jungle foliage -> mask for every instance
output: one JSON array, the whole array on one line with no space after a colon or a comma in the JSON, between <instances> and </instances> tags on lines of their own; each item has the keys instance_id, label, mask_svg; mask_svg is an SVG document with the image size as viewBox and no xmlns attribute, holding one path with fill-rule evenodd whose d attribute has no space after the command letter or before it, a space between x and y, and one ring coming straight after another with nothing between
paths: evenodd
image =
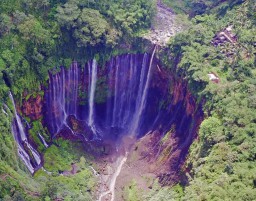
<instances>
[{"instance_id":1,"label":"jungle foliage","mask_svg":"<svg viewBox=\"0 0 256 201\"><path fill-rule=\"evenodd\" d=\"M69 143L68 141L58 140L53 141L55 144L45 151L40 152L45 155L44 160L46 170L42 169L38 170L34 176L32 176L18 156L16 144L13 139L10 122L12 118L12 112L6 106L1 112L0 110L0 133L1 131L0 140L0 201L15 201L54 200L58 199L73 200L82 200L80 201L88 200L92 201L93 197L91 193L94 190L96 182L92 172L89 166L91 165L89 161L84 158L90 158L84 155L83 146L81 143ZM66 171L71 171L72 167L71 164L75 164L77 169L76 174L70 174L66 176L61 175Z\"/></svg>"},{"instance_id":2,"label":"jungle foliage","mask_svg":"<svg viewBox=\"0 0 256 201\"><path fill-rule=\"evenodd\" d=\"M67 59L75 59L85 61L97 53L110 51L120 43L132 43L137 33L145 29L150 27L152 17L155 11L155 2L143 0L128 0L108 1L100 0L96 1L84 0L57 0L59 1L46 0L40 1L32 0L4 1L3 0L0 6L0 96L2 101L8 90L7 85L10 87L14 94L20 96L22 91L25 89L29 91L36 88L47 79L48 70L66 64Z\"/></svg>"},{"instance_id":3,"label":"jungle foliage","mask_svg":"<svg viewBox=\"0 0 256 201\"><path fill-rule=\"evenodd\" d=\"M192 17L193 25L188 31L182 33L171 39L169 46L170 54L172 58L178 58L179 62L175 67L177 74L185 78L195 96L204 103L204 107L205 119L200 126L199 135L190 148L190 152L185 167L189 170L186 174L188 180L183 190L183 196L180 197L181 200L254 200L256 196L255 186L256 182L256 154L255 150L256 138L256 109L255 105L256 83L256 27L255 21L256 5L254 0L225 2L200 15ZM221 44L214 44L213 36L231 26L234 37L234 42L227 41ZM213 73L219 77L218 83L209 80L208 73ZM213 1L200 1L199 3L209 3L209 7ZM223 6L229 5L223 16Z\"/></svg>"},{"instance_id":4,"label":"jungle foliage","mask_svg":"<svg viewBox=\"0 0 256 201\"><path fill-rule=\"evenodd\" d=\"M140 198L148 200L254 200L256 196L256 95L256 14L255 0L199 0L189 0L179 1L163 0L163 2L172 7L176 12L189 14L193 24L190 28L171 39L164 53L166 57L160 58L164 63L187 81L190 89L199 102L204 104L205 119L200 126L198 139L192 144L188 158L183 172L187 179L172 187L165 187L155 186L144 195L136 188L136 182L125 190L128 200ZM32 0L2 0L0 6L0 163L0 200L54 200L58 198L68 200L92 200L91 192L95 187L95 182L89 167L89 163L81 154L81 147L65 141L59 141L49 149L45 151L42 143L38 148L45 156L45 163L50 175L40 169L33 178L28 172L17 156L15 144L11 132L12 112L2 102L8 99L8 92L10 88L17 98L25 91L40 91L40 84L44 85L48 74L48 70L54 67L70 63L71 59L89 58L99 52L103 54L116 48L121 44L126 47L135 42L139 33L150 27L152 17L155 11L155 1L139 0L44 0L40 1ZM236 39L235 43L227 42L222 45L214 46L212 42L214 36L231 25ZM60 171L66 171L74 161L78 166L78 174L65 177L59 175ZM34 122L31 136L43 128L38 122ZM208 73L215 73L219 78L219 82L215 83L209 80Z\"/></svg>"},{"instance_id":5,"label":"jungle foliage","mask_svg":"<svg viewBox=\"0 0 256 201\"><path fill-rule=\"evenodd\" d=\"M49 70L61 66L69 66L72 60L86 61L98 54L104 54L118 50L118 44L132 44L135 40L138 33L150 27L152 17L155 11L155 2L144 0L120 0L110 1L100 0L96 1L88 0L2 0L0 6L0 200L54 200L59 199L64 200L93 200L92 193L95 183L89 164L85 159L84 151L80 144L74 144L63 141L55 142L47 151L37 135L39 131L49 143L47 134L40 121L31 123L30 138L37 146L37 150L44 155L44 163L48 172L39 170L33 178L19 158L16 145L11 132L12 112L3 102L9 102L8 93L12 91L18 103L22 96L23 92L30 94L39 92L46 82ZM71 169L71 163L76 163L78 170L76 174L63 177L60 173Z\"/></svg>"}]
</instances>

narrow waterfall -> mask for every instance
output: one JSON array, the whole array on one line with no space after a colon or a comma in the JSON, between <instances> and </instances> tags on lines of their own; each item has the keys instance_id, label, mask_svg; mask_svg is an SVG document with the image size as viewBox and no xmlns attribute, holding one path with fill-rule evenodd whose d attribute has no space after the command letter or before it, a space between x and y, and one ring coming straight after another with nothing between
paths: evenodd
<instances>
[{"instance_id":1,"label":"narrow waterfall","mask_svg":"<svg viewBox=\"0 0 256 201\"><path fill-rule=\"evenodd\" d=\"M18 153L20 157L27 167L32 174L36 171L34 170L37 169L41 164L41 159L39 154L29 143L23 125L19 116L17 113L14 100L12 94L10 93L9 95L13 105L15 118L14 119L12 125L12 131L16 142L18 146ZM30 152L33 155L29 155ZM33 158L35 162L34 164L33 162Z\"/></svg>"},{"instance_id":2,"label":"narrow waterfall","mask_svg":"<svg viewBox=\"0 0 256 201\"><path fill-rule=\"evenodd\" d=\"M32 128L31 127L31 126L28 121L24 118L21 119L25 122L25 123L28 129Z\"/></svg>"},{"instance_id":3,"label":"narrow waterfall","mask_svg":"<svg viewBox=\"0 0 256 201\"><path fill-rule=\"evenodd\" d=\"M8 115L8 114L3 108L2 111L7 117Z\"/></svg>"},{"instance_id":4,"label":"narrow waterfall","mask_svg":"<svg viewBox=\"0 0 256 201\"><path fill-rule=\"evenodd\" d=\"M119 89L118 91L119 76L119 72L120 60L117 60L115 68L116 68L115 73L115 85L114 92L115 90L114 97L114 103L112 117L113 117L112 120L112 127L117 126L116 120L117 116L117 109L118 105L117 104L117 100L119 96L118 95Z\"/></svg>"},{"instance_id":5,"label":"narrow waterfall","mask_svg":"<svg viewBox=\"0 0 256 201\"><path fill-rule=\"evenodd\" d=\"M89 75L90 82L89 83L89 111L88 124L90 128L91 128L94 133L96 132L94 122L94 101L95 93L97 78L97 63L95 59L94 58L91 65L88 65Z\"/></svg>"},{"instance_id":6,"label":"narrow waterfall","mask_svg":"<svg viewBox=\"0 0 256 201\"><path fill-rule=\"evenodd\" d=\"M9 95L13 105L15 117L15 119L17 123L19 131L20 137L22 141L26 141L27 139L24 129L23 124L22 126L21 120L17 113L15 104L12 94L10 93Z\"/></svg>"},{"instance_id":7,"label":"narrow waterfall","mask_svg":"<svg viewBox=\"0 0 256 201\"><path fill-rule=\"evenodd\" d=\"M149 85L151 78L152 63L154 58L154 56L156 49L157 46L155 46L155 47L151 56L151 57L147 74L147 76L145 77L146 71L145 65L145 61L143 59L143 63L142 72L140 78L139 95L138 93L136 104L136 108L133 119L130 132L131 135L136 135L137 133L138 126L140 125L141 117L147 102L147 97ZM145 78L147 79L144 81Z\"/></svg>"},{"instance_id":8,"label":"narrow waterfall","mask_svg":"<svg viewBox=\"0 0 256 201\"><path fill-rule=\"evenodd\" d=\"M38 134L38 135L40 139L46 148L50 147L49 146L42 135L39 133Z\"/></svg>"},{"instance_id":9,"label":"narrow waterfall","mask_svg":"<svg viewBox=\"0 0 256 201\"><path fill-rule=\"evenodd\" d=\"M5 104L3 104L3 106L2 111L8 116L9 116L8 112L11 113L11 111L9 107Z\"/></svg>"}]
</instances>

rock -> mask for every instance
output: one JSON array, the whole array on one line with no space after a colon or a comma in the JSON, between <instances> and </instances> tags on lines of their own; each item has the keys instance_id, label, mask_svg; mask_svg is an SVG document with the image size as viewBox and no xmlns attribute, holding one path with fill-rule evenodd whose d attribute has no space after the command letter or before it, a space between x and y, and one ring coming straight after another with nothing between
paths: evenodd
<instances>
[{"instance_id":1,"label":"rock","mask_svg":"<svg viewBox=\"0 0 256 201\"><path fill-rule=\"evenodd\" d=\"M153 43L156 43L163 46L167 43L170 37L171 37L181 30L181 27L176 28L175 21L175 16L169 8L165 6L161 3L158 3L157 6L157 15L155 16L154 23L154 27L152 27L151 31L148 35L143 38L145 38L149 40ZM172 30L175 29L175 31Z\"/></svg>"},{"instance_id":2,"label":"rock","mask_svg":"<svg viewBox=\"0 0 256 201\"><path fill-rule=\"evenodd\" d=\"M42 116L42 97L39 95L35 96L37 97L30 96L28 100L23 100L22 108L22 113L29 117L33 120L37 120L41 118Z\"/></svg>"}]
</instances>

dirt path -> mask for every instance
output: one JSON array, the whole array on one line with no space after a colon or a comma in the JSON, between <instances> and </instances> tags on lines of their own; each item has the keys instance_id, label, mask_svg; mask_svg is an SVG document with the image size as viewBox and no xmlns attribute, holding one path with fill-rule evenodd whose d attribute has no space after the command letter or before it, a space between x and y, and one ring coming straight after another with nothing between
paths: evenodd
<instances>
[{"instance_id":1,"label":"dirt path","mask_svg":"<svg viewBox=\"0 0 256 201\"><path fill-rule=\"evenodd\" d=\"M159 1L158 0L157 7L157 13L153 21L151 29L149 33L143 37L149 40L153 43L161 46L165 46L170 38L171 37L175 35L176 33L180 32L182 28L181 27L175 20L177 15L173 13L171 9L166 6Z\"/></svg>"}]
</instances>

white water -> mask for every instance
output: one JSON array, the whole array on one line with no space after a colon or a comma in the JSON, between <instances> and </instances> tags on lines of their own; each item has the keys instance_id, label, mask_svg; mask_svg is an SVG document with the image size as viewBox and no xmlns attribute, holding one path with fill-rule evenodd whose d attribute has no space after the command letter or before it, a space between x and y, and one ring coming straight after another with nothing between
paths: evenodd
<instances>
[{"instance_id":1,"label":"white water","mask_svg":"<svg viewBox=\"0 0 256 201\"><path fill-rule=\"evenodd\" d=\"M27 142L26 142L28 147L31 151L33 156L36 161L36 162L38 166L41 162L41 159L39 153Z\"/></svg>"},{"instance_id":2,"label":"white water","mask_svg":"<svg viewBox=\"0 0 256 201\"><path fill-rule=\"evenodd\" d=\"M19 156L25 164L26 166L32 174L36 171L35 170L30 161L30 157L29 156L23 148L23 146L22 148L19 144L18 147L18 152Z\"/></svg>"},{"instance_id":3,"label":"white water","mask_svg":"<svg viewBox=\"0 0 256 201\"><path fill-rule=\"evenodd\" d=\"M4 108L6 112L10 112L11 114L11 111L9 107L5 104L3 104Z\"/></svg>"},{"instance_id":4,"label":"white water","mask_svg":"<svg viewBox=\"0 0 256 201\"><path fill-rule=\"evenodd\" d=\"M38 134L45 147L48 148L49 145L48 145L43 136L39 133Z\"/></svg>"},{"instance_id":5,"label":"white water","mask_svg":"<svg viewBox=\"0 0 256 201\"><path fill-rule=\"evenodd\" d=\"M28 129L29 128L30 130L31 127L27 120L24 118L23 119L23 120L26 124Z\"/></svg>"},{"instance_id":6,"label":"white water","mask_svg":"<svg viewBox=\"0 0 256 201\"><path fill-rule=\"evenodd\" d=\"M136 90L136 76L139 72L140 69L138 68L137 67L135 60L133 60L133 57L131 57L130 62L130 73L129 71L130 77L131 75L130 81L128 85L128 89L131 89L127 92L127 103L128 103L125 107L125 112L122 119L123 119L122 124L122 126L124 129L127 124L127 122L131 122L130 118L134 115L133 114L132 110L133 106L132 101L134 97L134 93ZM148 56L147 55L145 52L144 57ZM135 65L133 64L134 62L135 64Z\"/></svg>"},{"instance_id":7,"label":"white water","mask_svg":"<svg viewBox=\"0 0 256 201\"><path fill-rule=\"evenodd\" d=\"M90 78L89 93L89 113L88 124L94 133L96 132L94 125L94 99L96 86L97 78L97 63L95 59L94 59L91 66L90 64L89 67L89 74Z\"/></svg>"},{"instance_id":8,"label":"white water","mask_svg":"<svg viewBox=\"0 0 256 201\"><path fill-rule=\"evenodd\" d=\"M102 198L105 198L103 197L109 194L111 195L111 200L109 201L114 201L115 195L115 188L116 180L119 175L121 171L122 167L126 161L127 159L127 154L129 153L126 153L126 155L122 157L119 157L117 160L116 164L118 164L119 162L119 164L115 172L112 176L109 186L109 190L105 192L102 193L99 197L98 201L102 201Z\"/></svg>"},{"instance_id":9,"label":"white water","mask_svg":"<svg viewBox=\"0 0 256 201\"><path fill-rule=\"evenodd\" d=\"M24 131L23 124L22 126L21 120L17 113L14 100L12 94L10 93L9 95L11 99L13 105L15 117L18 125L20 136L22 141L27 141L27 139L26 135Z\"/></svg>"},{"instance_id":10,"label":"white water","mask_svg":"<svg viewBox=\"0 0 256 201\"><path fill-rule=\"evenodd\" d=\"M10 91L10 93L9 95L13 105L16 123L17 123L17 130L14 125L13 127L12 125L12 132L14 136L15 140L18 145L18 152L20 157L23 161L31 173L34 173L35 170L33 166L32 165L29 154L27 153L22 144L26 144L27 146L30 150L38 166L39 165L41 164L41 159L39 154L28 142L23 125L19 116L17 113L14 100L12 95ZM21 139L21 143L19 139L19 137Z\"/></svg>"},{"instance_id":11,"label":"white water","mask_svg":"<svg viewBox=\"0 0 256 201\"><path fill-rule=\"evenodd\" d=\"M91 166L89 166L92 170L94 175L98 177L99 175L97 171Z\"/></svg>"},{"instance_id":12,"label":"white water","mask_svg":"<svg viewBox=\"0 0 256 201\"><path fill-rule=\"evenodd\" d=\"M113 119L112 123L112 127L116 126L116 117L117 111L116 113L117 109L117 105L118 91L118 86L119 70L119 63L117 63L116 65L115 80L115 93L114 104L113 113L112 117L113 115L112 121ZM119 62L119 60L117 61Z\"/></svg>"},{"instance_id":13,"label":"white water","mask_svg":"<svg viewBox=\"0 0 256 201\"><path fill-rule=\"evenodd\" d=\"M137 134L137 130L141 119L141 116L146 105L146 103L148 91L151 75L152 64L154 56L156 49L156 45L151 56L150 62L145 85L144 84L143 79L145 76L146 70L146 64L145 66L146 61L144 60L143 61L143 68L141 73L140 80L139 92L136 103L135 115L133 121L131 128L131 132L130 130L131 135L135 135ZM145 57L143 58L145 59Z\"/></svg>"},{"instance_id":14,"label":"white water","mask_svg":"<svg viewBox=\"0 0 256 201\"><path fill-rule=\"evenodd\" d=\"M47 171L44 167L40 168L49 175L53 174L52 173L52 172Z\"/></svg>"},{"instance_id":15,"label":"white water","mask_svg":"<svg viewBox=\"0 0 256 201\"><path fill-rule=\"evenodd\" d=\"M7 117L8 115L8 114L3 108L2 111Z\"/></svg>"}]
</instances>

